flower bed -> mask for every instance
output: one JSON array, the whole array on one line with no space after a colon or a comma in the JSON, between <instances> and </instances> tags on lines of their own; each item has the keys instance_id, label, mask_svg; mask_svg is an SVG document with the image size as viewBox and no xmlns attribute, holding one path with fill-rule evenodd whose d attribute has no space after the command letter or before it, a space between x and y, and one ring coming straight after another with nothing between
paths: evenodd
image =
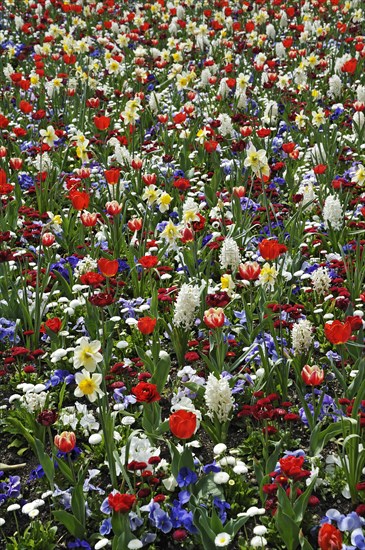
<instances>
[{"instance_id":1,"label":"flower bed","mask_svg":"<svg viewBox=\"0 0 365 550\"><path fill-rule=\"evenodd\" d=\"M365 548L365 375L364 352L365 135L364 20L361 1L315 0L301 2L218 0L213 3L159 0L152 3L80 0L4 1L0 7L0 197L0 357L2 451L0 469L0 546L6 550L84 548L138 549L259 548L322 550Z\"/></svg>"}]
</instances>

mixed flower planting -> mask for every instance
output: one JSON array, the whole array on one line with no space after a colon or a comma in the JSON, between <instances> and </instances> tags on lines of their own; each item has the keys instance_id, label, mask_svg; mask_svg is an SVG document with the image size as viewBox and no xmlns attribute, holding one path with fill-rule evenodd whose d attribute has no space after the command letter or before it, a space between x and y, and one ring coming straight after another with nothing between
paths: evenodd
<instances>
[{"instance_id":1,"label":"mixed flower planting","mask_svg":"<svg viewBox=\"0 0 365 550\"><path fill-rule=\"evenodd\" d=\"M6 550L75 548L124 550L141 548L337 550L365 549L365 372L364 347L365 261L365 43L364 12L361 0L249 0L182 1L4 0L0 6L0 385L1 391L0 546Z\"/></svg>"}]
</instances>

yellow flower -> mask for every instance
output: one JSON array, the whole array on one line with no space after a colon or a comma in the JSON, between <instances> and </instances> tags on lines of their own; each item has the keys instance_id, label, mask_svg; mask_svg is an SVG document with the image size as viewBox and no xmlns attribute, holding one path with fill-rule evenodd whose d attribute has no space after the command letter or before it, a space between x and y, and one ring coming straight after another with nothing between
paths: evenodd
<instances>
[{"instance_id":1,"label":"yellow flower","mask_svg":"<svg viewBox=\"0 0 365 550\"><path fill-rule=\"evenodd\" d=\"M231 295L233 292L235 285L233 281L232 276L229 274L225 274L221 276L221 289L226 291L228 295Z\"/></svg>"},{"instance_id":2,"label":"yellow flower","mask_svg":"<svg viewBox=\"0 0 365 550\"><path fill-rule=\"evenodd\" d=\"M174 225L174 224L171 219L170 219L165 228L161 233L161 237L168 241L170 245L173 245L175 242L180 236L180 230L178 226Z\"/></svg>"},{"instance_id":3,"label":"yellow flower","mask_svg":"<svg viewBox=\"0 0 365 550\"><path fill-rule=\"evenodd\" d=\"M163 213L167 211L172 200L172 198L168 193L164 192L158 197L157 203L158 202L160 212Z\"/></svg>"},{"instance_id":4,"label":"yellow flower","mask_svg":"<svg viewBox=\"0 0 365 550\"><path fill-rule=\"evenodd\" d=\"M90 402L94 402L98 396L101 397L105 394L100 388L102 380L102 375L97 373L91 375L88 371L84 370L82 372L75 375L75 379L77 386L73 394L77 397L81 397L86 396Z\"/></svg>"},{"instance_id":5,"label":"yellow flower","mask_svg":"<svg viewBox=\"0 0 365 550\"><path fill-rule=\"evenodd\" d=\"M261 271L259 277L259 282L263 285L267 285L273 287L275 283L278 273L275 267L276 266L272 266L267 262L266 262L261 269Z\"/></svg>"}]
</instances>

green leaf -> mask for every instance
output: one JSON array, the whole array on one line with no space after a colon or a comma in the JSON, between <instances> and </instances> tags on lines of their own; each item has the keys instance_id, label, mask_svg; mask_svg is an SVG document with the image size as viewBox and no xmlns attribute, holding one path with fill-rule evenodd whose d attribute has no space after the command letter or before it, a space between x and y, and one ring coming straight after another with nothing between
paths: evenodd
<instances>
[{"instance_id":1,"label":"green leaf","mask_svg":"<svg viewBox=\"0 0 365 550\"><path fill-rule=\"evenodd\" d=\"M279 508L275 516L275 523L280 535L286 546L287 550L294 550L297 548L299 540L299 528L292 518L286 514Z\"/></svg>"},{"instance_id":2,"label":"green leaf","mask_svg":"<svg viewBox=\"0 0 365 550\"><path fill-rule=\"evenodd\" d=\"M327 443L333 438L342 433L342 427L340 422L328 426L325 430L321 430L321 423L317 424L311 434L310 441L310 448L311 456L317 456L322 450Z\"/></svg>"},{"instance_id":3,"label":"green leaf","mask_svg":"<svg viewBox=\"0 0 365 550\"><path fill-rule=\"evenodd\" d=\"M85 501L83 489L83 483L79 483L73 488L72 492L71 505L72 511L75 516L80 522L84 527L86 520L86 514Z\"/></svg>"},{"instance_id":4,"label":"green leaf","mask_svg":"<svg viewBox=\"0 0 365 550\"><path fill-rule=\"evenodd\" d=\"M43 443L39 440L35 438L35 443L37 455L43 469L47 478L53 488L54 477L55 473L53 460L45 453Z\"/></svg>"},{"instance_id":5,"label":"green leaf","mask_svg":"<svg viewBox=\"0 0 365 550\"><path fill-rule=\"evenodd\" d=\"M69 532L76 538L83 538L85 530L83 526L76 517L65 511L62 510L53 512L55 519L64 525Z\"/></svg>"},{"instance_id":6,"label":"green leaf","mask_svg":"<svg viewBox=\"0 0 365 550\"><path fill-rule=\"evenodd\" d=\"M302 550L314 550L312 546L304 536L302 530L300 530L299 533L299 540Z\"/></svg>"}]
</instances>

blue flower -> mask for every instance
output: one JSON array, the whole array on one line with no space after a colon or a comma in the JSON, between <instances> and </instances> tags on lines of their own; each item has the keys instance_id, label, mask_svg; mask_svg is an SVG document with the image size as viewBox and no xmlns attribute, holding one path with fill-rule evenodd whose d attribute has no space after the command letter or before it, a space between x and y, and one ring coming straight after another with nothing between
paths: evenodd
<instances>
[{"instance_id":1,"label":"blue flower","mask_svg":"<svg viewBox=\"0 0 365 550\"><path fill-rule=\"evenodd\" d=\"M203 472L206 474L208 474L212 472L215 473L217 473L221 471L221 467L217 465L215 459L213 462L203 467Z\"/></svg>"},{"instance_id":2,"label":"blue flower","mask_svg":"<svg viewBox=\"0 0 365 550\"><path fill-rule=\"evenodd\" d=\"M184 467L180 469L180 470L177 477L177 480L179 487L183 487L187 486L196 482L198 478L196 473L186 467Z\"/></svg>"},{"instance_id":3,"label":"blue flower","mask_svg":"<svg viewBox=\"0 0 365 550\"><path fill-rule=\"evenodd\" d=\"M110 534L110 533L112 529L111 520L112 519L108 518L104 520L103 521L99 530L100 534L104 536Z\"/></svg>"}]
</instances>

